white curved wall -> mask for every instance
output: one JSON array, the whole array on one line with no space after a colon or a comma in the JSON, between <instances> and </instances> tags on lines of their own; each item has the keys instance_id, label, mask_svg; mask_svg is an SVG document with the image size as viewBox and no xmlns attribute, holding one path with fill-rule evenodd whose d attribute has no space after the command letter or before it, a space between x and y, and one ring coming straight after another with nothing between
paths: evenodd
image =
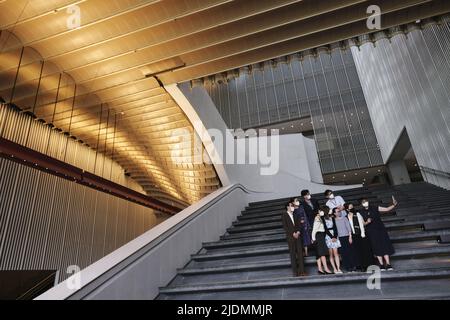
<instances>
[{"instance_id":1,"label":"white curved wall","mask_svg":"<svg viewBox=\"0 0 450 320\"><path fill-rule=\"evenodd\" d=\"M318 180L317 175L318 169L320 173L319 163L309 160L306 154L312 151L310 143L306 142L307 147L305 147L305 138L300 134L279 136L279 169L277 173L272 175L261 175L261 169L265 167L261 162L257 164L229 164L213 163L224 186L230 183L238 183L255 192L249 197L249 201L253 201L293 196L299 193L301 189L309 189L312 193L322 192L327 188L338 190L362 186L358 185L340 187L336 186L328 186L313 182L312 172L316 181ZM226 125L209 95L203 87L197 87L191 88L187 82L183 84L166 86L166 89L190 119L198 133L205 129L216 129L229 138L233 139ZM217 141L213 142L210 136L203 134L203 141L206 149L210 155L221 148ZM226 159L226 154L222 154L222 159ZM237 145L236 150L241 148Z\"/></svg>"}]
</instances>

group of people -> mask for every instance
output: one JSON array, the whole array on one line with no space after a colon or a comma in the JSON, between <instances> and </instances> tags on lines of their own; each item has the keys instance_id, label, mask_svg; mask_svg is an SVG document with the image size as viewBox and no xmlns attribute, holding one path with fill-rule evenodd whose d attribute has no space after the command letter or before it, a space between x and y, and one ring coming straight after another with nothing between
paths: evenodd
<instances>
[{"instance_id":1,"label":"group of people","mask_svg":"<svg viewBox=\"0 0 450 320\"><path fill-rule=\"evenodd\" d=\"M365 271L371 265L377 262L382 271L393 270L389 257L395 252L386 229L381 218L381 214L392 211L397 205L397 201L393 198L393 203L388 208L370 204L369 199L365 197L359 200L361 207L357 209L352 203L348 203L340 196L335 196L331 190L326 190L324 194L326 201L326 205L320 206L318 200L313 198L308 190L301 190L301 197L290 199L286 206L286 212L281 217L286 234L294 276L306 276L304 264L304 257L308 255L311 248L315 251L318 273L323 275L343 273L342 269L348 272Z\"/></svg>"}]
</instances>

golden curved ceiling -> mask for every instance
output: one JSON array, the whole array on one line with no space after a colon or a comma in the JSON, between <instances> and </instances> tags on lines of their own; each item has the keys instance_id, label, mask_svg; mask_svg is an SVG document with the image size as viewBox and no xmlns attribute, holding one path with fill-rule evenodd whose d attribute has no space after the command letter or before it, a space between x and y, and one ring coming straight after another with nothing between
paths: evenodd
<instances>
[{"instance_id":1,"label":"golden curved ceiling","mask_svg":"<svg viewBox=\"0 0 450 320\"><path fill-rule=\"evenodd\" d=\"M376 4L382 8L382 27L387 28L444 13L450 11L450 0L384 0L374 1L352 0L115 0L0 0L0 96L77 137L98 150L114 158L144 187L148 194L167 201L175 201L182 206L192 203L216 189L220 183L212 165L181 164L174 160L172 151L183 152L180 142L184 139L175 129L185 129L187 135L193 137L193 129L187 118L161 85L183 82L342 40L370 32L366 25L368 6ZM79 9L81 23L79 27L69 28L68 24L75 11Z\"/></svg>"}]
</instances>

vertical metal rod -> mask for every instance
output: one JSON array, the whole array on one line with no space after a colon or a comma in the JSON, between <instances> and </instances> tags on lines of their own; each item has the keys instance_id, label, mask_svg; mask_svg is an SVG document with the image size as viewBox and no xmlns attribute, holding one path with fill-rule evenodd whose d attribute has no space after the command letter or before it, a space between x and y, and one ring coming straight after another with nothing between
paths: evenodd
<instances>
[{"instance_id":1,"label":"vertical metal rod","mask_svg":"<svg viewBox=\"0 0 450 320\"><path fill-rule=\"evenodd\" d=\"M54 127L53 123L55 117L58 100L60 87L62 74L60 72L59 77L57 92L54 107L52 118L50 124L51 127ZM49 155L48 154L51 139L52 131L50 128L49 133L48 140L45 154Z\"/></svg>"},{"instance_id":2,"label":"vertical metal rod","mask_svg":"<svg viewBox=\"0 0 450 320\"><path fill-rule=\"evenodd\" d=\"M41 82L44 65L44 60L42 60L41 64L40 73L39 77L38 84L34 101L32 112L33 115L35 115L35 110L38 98ZM29 136L30 136L32 121L34 120L30 119L29 123L30 122L25 142L25 146L28 146Z\"/></svg>"},{"instance_id":3,"label":"vertical metal rod","mask_svg":"<svg viewBox=\"0 0 450 320\"><path fill-rule=\"evenodd\" d=\"M69 136L67 137L65 149L64 160L63 159L64 163L66 160L68 144L70 139L70 135L72 122L73 115L75 103L76 96L77 90L77 86L75 83L74 88L74 92L72 104L70 117L68 130L67 132Z\"/></svg>"},{"instance_id":4,"label":"vertical metal rod","mask_svg":"<svg viewBox=\"0 0 450 320\"><path fill-rule=\"evenodd\" d=\"M59 74L58 86L56 96L54 107L54 108L51 121L51 125L53 126L53 123L55 118L57 105L59 97L60 88L62 76L62 73Z\"/></svg>"},{"instance_id":5,"label":"vertical metal rod","mask_svg":"<svg viewBox=\"0 0 450 320\"><path fill-rule=\"evenodd\" d=\"M24 48L23 46L21 52L19 62L16 73L15 78L12 89L10 99L10 104L14 103L13 102L14 94L15 94L15 90L19 74L20 68L22 61L24 52Z\"/></svg>"},{"instance_id":6,"label":"vertical metal rod","mask_svg":"<svg viewBox=\"0 0 450 320\"><path fill-rule=\"evenodd\" d=\"M32 113L35 114L35 110L37 103L39 92L41 84L43 70L45 62L44 59L41 64L40 75L39 77L37 89L35 97L33 106Z\"/></svg>"},{"instance_id":7,"label":"vertical metal rod","mask_svg":"<svg viewBox=\"0 0 450 320\"><path fill-rule=\"evenodd\" d=\"M114 118L114 126L113 141L112 150L112 154L111 158L112 162L110 170L110 179L112 182L112 172L114 161L115 142L115 141L117 125L117 113L115 113Z\"/></svg>"},{"instance_id":8,"label":"vertical metal rod","mask_svg":"<svg viewBox=\"0 0 450 320\"><path fill-rule=\"evenodd\" d=\"M99 123L98 134L97 139L96 154L94 164L94 172L93 172L95 175L97 159L98 155L99 142L100 136L101 125L102 119L103 107L103 103L101 103L101 110L100 114Z\"/></svg>"},{"instance_id":9,"label":"vertical metal rod","mask_svg":"<svg viewBox=\"0 0 450 320\"><path fill-rule=\"evenodd\" d=\"M105 163L106 159L107 143L108 131L109 123L110 111L108 107L107 118L107 122L105 134L105 144L103 153L104 155L102 167L102 171L101 175L103 178L104 172Z\"/></svg>"}]
</instances>

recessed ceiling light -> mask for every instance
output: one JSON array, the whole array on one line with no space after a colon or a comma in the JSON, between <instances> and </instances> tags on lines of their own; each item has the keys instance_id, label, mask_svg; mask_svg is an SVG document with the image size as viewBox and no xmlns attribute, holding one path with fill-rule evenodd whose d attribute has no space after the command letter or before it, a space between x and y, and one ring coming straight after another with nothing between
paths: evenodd
<instances>
[{"instance_id":1,"label":"recessed ceiling light","mask_svg":"<svg viewBox=\"0 0 450 320\"><path fill-rule=\"evenodd\" d=\"M303 126L303 123L299 124L302 126Z\"/></svg>"},{"instance_id":2,"label":"recessed ceiling light","mask_svg":"<svg viewBox=\"0 0 450 320\"><path fill-rule=\"evenodd\" d=\"M282 126L282 130L285 130L284 126L283 128Z\"/></svg>"},{"instance_id":3,"label":"recessed ceiling light","mask_svg":"<svg viewBox=\"0 0 450 320\"><path fill-rule=\"evenodd\" d=\"M294 125L291 125L291 128L294 128Z\"/></svg>"}]
</instances>

